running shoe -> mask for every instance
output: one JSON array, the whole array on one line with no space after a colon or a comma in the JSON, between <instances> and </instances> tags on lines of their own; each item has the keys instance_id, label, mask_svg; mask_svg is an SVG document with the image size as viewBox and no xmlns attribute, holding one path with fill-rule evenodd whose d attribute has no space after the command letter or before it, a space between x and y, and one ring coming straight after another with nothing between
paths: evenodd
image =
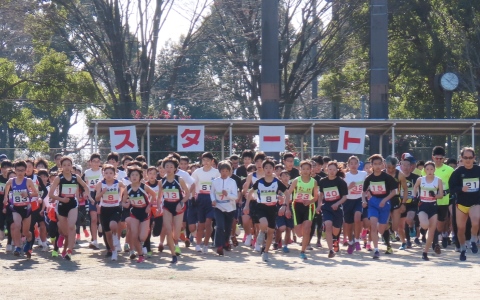
<instances>
[{"instance_id":1,"label":"running shoe","mask_svg":"<svg viewBox=\"0 0 480 300\"><path fill-rule=\"evenodd\" d=\"M177 245L175 245L175 253L177 256L181 255L181 250L179 246Z\"/></svg>"},{"instance_id":2,"label":"running shoe","mask_svg":"<svg viewBox=\"0 0 480 300\"><path fill-rule=\"evenodd\" d=\"M57 241L57 245L59 248L63 247L64 240L64 236L62 235L60 235Z\"/></svg>"},{"instance_id":3,"label":"running shoe","mask_svg":"<svg viewBox=\"0 0 480 300\"><path fill-rule=\"evenodd\" d=\"M332 258L335 257L336 254L335 253L333 250L330 250L328 256L328 258Z\"/></svg>"},{"instance_id":4,"label":"running shoe","mask_svg":"<svg viewBox=\"0 0 480 300\"><path fill-rule=\"evenodd\" d=\"M16 247L13 253L15 257L16 256L19 257L21 252L21 248L20 247Z\"/></svg>"},{"instance_id":5,"label":"running shoe","mask_svg":"<svg viewBox=\"0 0 480 300\"><path fill-rule=\"evenodd\" d=\"M235 236L231 236L233 237L231 238L233 246L236 247L239 245L237 238Z\"/></svg>"},{"instance_id":6,"label":"running shoe","mask_svg":"<svg viewBox=\"0 0 480 300\"><path fill-rule=\"evenodd\" d=\"M423 252L422 255L422 259L426 261L430 261L429 260L427 253Z\"/></svg>"},{"instance_id":7,"label":"running shoe","mask_svg":"<svg viewBox=\"0 0 480 300\"><path fill-rule=\"evenodd\" d=\"M142 255L146 255L147 253L148 252L146 247L143 247L142 250Z\"/></svg>"},{"instance_id":8,"label":"running shoe","mask_svg":"<svg viewBox=\"0 0 480 300\"><path fill-rule=\"evenodd\" d=\"M300 258L303 260L307 260L307 257L305 253L303 252L300 253Z\"/></svg>"},{"instance_id":9,"label":"running shoe","mask_svg":"<svg viewBox=\"0 0 480 300\"><path fill-rule=\"evenodd\" d=\"M347 253L349 254L353 254L355 247L355 245L353 244L349 244L347 249Z\"/></svg>"},{"instance_id":10,"label":"running shoe","mask_svg":"<svg viewBox=\"0 0 480 300\"><path fill-rule=\"evenodd\" d=\"M306 249L307 250L311 251L312 249L313 251L313 247L309 245L308 245Z\"/></svg>"},{"instance_id":11,"label":"running shoe","mask_svg":"<svg viewBox=\"0 0 480 300\"><path fill-rule=\"evenodd\" d=\"M360 242L355 242L355 250L357 251L361 251L361 247Z\"/></svg>"},{"instance_id":12,"label":"running shoe","mask_svg":"<svg viewBox=\"0 0 480 300\"><path fill-rule=\"evenodd\" d=\"M244 243L246 246L251 246L252 242L252 237L250 234L248 235L247 236Z\"/></svg>"},{"instance_id":13,"label":"running shoe","mask_svg":"<svg viewBox=\"0 0 480 300\"><path fill-rule=\"evenodd\" d=\"M407 249L411 249L412 248L412 244L410 240L407 240Z\"/></svg>"},{"instance_id":14,"label":"running shoe","mask_svg":"<svg viewBox=\"0 0 480 300\"><path fill-rule=\"evenodd\" d=\"M202 252L202 247L201 246L197 244L195 247L195 251L198 252Z\"/></svg>"},{"instance_id":15,"label":"running shoe","mask_svg":"<svg viewBox=\"0 0 480 300\"><path fill-rule=\"evenodd\" d=\"M23 252L26 254L29 250L30 252L30 242L26 242L23 248Z\"/></svg>"},{"instance_id":16,"label":"running shoe","mask_svg":"<svg viewBox=\"0 0 480 300\"><path fill-rule=\"evenodd\" d=\"M30 259L32 255L32 250L29 250L25 252L25 254L28 260L29 259Z\"/></svg>"},{"instance_id":17,"label":"running shoe","mask_svg":"<svg viewBox=\"0 0 480 300\"><path fill-rule=\"evenodd\" d=\"M466 261L466 250L462 250L460 254L460 261Z\"/></svg>"},{"instance_id":18,"label":"running shoe","mask_svg":"<svg viewBox=\"0 0 480 300\"><path fill-rule=\"evenodd\" d=\"M76 240L80 240L80 234L76 234Z\"/></svg>"},{"instance_id":19,"label":"running shoe","mask_svg":"<svg viewBox=\"0 0 480 300\"><path fill-rule=\"evenodd\" d=\"M419 239L420 238L415 238L414 241L415 244L420 247L422 246L422 244Z\"/></svg>"},{"instance_id":20,"label":"running shoe","mask_svg":"<svg viewBox=\"0 0 480 300\"><path fill-rule=\"evenodd\" d=\"M452 243L455 244L456 244L457 240L456 236L454 234L452 237Z\"/></svg>"},{"instance_id":21,"label":"running shoe","mask_svg":"<svg viewBox=\"0 0 480 300\"><path fill-rule=\"evenodd\" d=\"M348 242L345 236L343 239L343 246L348 246Z\"/></svg>"},{"instance_id":22,"label":"running shoe","mask_svg":"<svg viewBox=\"0 0 480 300\"><path fill-rule=\"evenodd\" d=\"M399 248L399 250L406 250L406 243L402 243L402 244Z\"/></svg>"},{"instance_id":23,"label":"running shoe","mask_svg":"<svg viewBox=\"0 0 480 300\"><path fill-rule=\"evenodd\" d=\"M444 249L447 248L448 244L448 238L446 237L442 237L442 246Z\"/></svg>"},{"instance_id":24,"label":"running shoe","mask_svg":"<svg viewBox=\"0 0 480 300\"><path fill-rule=\"evenodd\" d=\"M268 262L269 258L268 260L268 253L267 252L263 252L262 257L262 259L264 262Z\"/></svg>"},{"instance_id":25,"label":"running shoe","mask_svg":"<svg viewBox=\"0 0 480 300\"><path fill-rule=\"evenodd\" d=\"M275 251L279 249L278 244L279 243L274 243L273 246L273 250L275 250Z\"/></svg>"},{"instance_id":26,"label":"running shoe","mask_svg":"<svg viewBox=\"0 0 480 300\"><path fill-rule=\"evenodd\" d=\"M376 250L373 255L373 259L379 259L380 258L380 254L378 250Z\"/></svg>"},{"instance_id":27,"label":"running shoe","mask_svg":"<svg viewBox=\"0 0 480 300\"><path fill-rule=\"evenodd\" d=\"M320 240L317 240L316 245L317 248L322 248L322 245Z\"/></svg>"},{"instance_id":28,"label":"running shoe","mask_svg":"<svg viewBox=\"0 0 480 300\"><path fill-rule=\"evenodd\" d=\"M62 253L61 254L62 258L65 258L67 251L66 253L66 249L63 249Z\"/></svg>"},{"instance_id":29,"label":"running shoe","mask_svg":"<svg viewBox=\"0 0 480 300\"><path fill-rule=\"evenodd\" d=\"M218 247L216 251L219 256L223 256L224 254L224 252L223 247Z\"/></svg>"},{"instance_id":30,"label":"running shoe","mask_svg":"<svg viewBox=\"0 0 480 300\"><path fill-rule=\"evenodd\" d=\"M110 250L106 252L105 257L108 257L106 258L111 257L113 256L113 252Z\"/></svg>"},{"instance_id":31,"label":"running shoe","mask_svg":"<svg viewBox=\"0 0 480 300\"><path fill-rule=\"evenodd\" d=\"M424 234L422 237L422 243L424 243L425 245L426 241L426 237Z\"/></svg>"},{"instance_id":32,"label":"running shoe","mask_svg":"<svg viewBox=\"0 0 480 300\"><path fill-rule=\"evenodd\" d=\"M439 244L436 244L434 248L434 252L437 254L441 254L441 249Z\"/></svg>"},{"instance_id":33,"label":"running shoe","mask_svg":"<svg viewBox=\"0 0 480 300\"><path fill-rule=\"evenodd\" d=\"M334 251L337 252L339 252L339 244L338 240L337 240L333 242Z\"/></svg>"},{"instance_id":34,"label":"running shoe","mask_svg":"<svg viewBox=\"0 0 480 300\"><path fill-rule=\"evenodd\" d=\"M138 260L137 258L137 263L142 263L146 260L145 259L143 255L139 255Z\"/></svg>"},{"instance_id":35,"label":"running shoe","mask_svg":"<svg viewBox=\"0 0 480 300\"><path fill-rule=\"evenodd\" d=\"M85 237L88 238L90 237L90 235L87 229L84 229L83 232Z\"/></svg>"},{"instance_id":36,"label":"running shoe","mask_svg":"<svg viewBox=\"0 0 480 300\"><path fill-rule=\"evenodd\" d=\"M7 244L6 248L6 252L11 252L13 250L13 246L9 244Z\"/></svg>"},{"instance_id":37,"label":"running shoe","mask_svg":"<svg viewBox=\"0 0 480 300\"><path fill-rule=\"evenodd\" d=\"M152 251L148 251L150 252L147 252L147 258L151 258L153 256L153 252Z\"/></svg>"},{"instance_id":38,"label":"running shoe","mask_svg":"<svg viewBox=\"0 0 480 300\"><path fill-rule=\"evenodd\" d=\"M95 250L99 250L99 249L97 241L92 241L91 243L90 241L89 248ZM62 243L63 245L63 242Z\"/></svg>"},{"instance_id":39,"label":"running shoe","mask_svg":"<svg viewBox=\"0 0 480 300\"><path fill-rule=\"evenodd\" d=\"M283 253L289 253L290 251L287 246L288 245L284 245L282 248Z\"/></svg>"},{"instance_id":40,"label":"running shoe","mask_svg":"<svg viewBox=\"0 0 480 300\"><path fill-rule=\"evenodd\" d=\"M415 227L410 227L409 229L409 233L410 237L414 237L416 236L416 232Z\"/></svg>"},{"instance_id":41,"label":"running shoe","mask_svg":"<svg viewBox=\"0 0 480 300\"><path fill-rule=\"evenodd\" d=\"M159 244L158 249L159 252L163 252L164 248L164 245L163 244ZM200 250L196 250L197 252Z\"/></svg>"},{"instance_id":42,"label":"running shoe","mask_svg":"<svg viewBox=\"0 0 480 300\"><path fill-rule=\"evenodd\" d=\"M208 245L203 245L202 249L202 253L205 254L207 254L209 249Z\"/></svg>"},{"instance_id":43,"label":"running shoe","mask_svg":"<svg viewBox=\"0 0 480 300\"><path fill-rule=\"evenodd\" d=\"M57 251L53 250L52 253L52 257L58 257L59 255Z\"/></svg>"},{"instance_id":44,"label":"running shoe","mask_svg":"<svg viewBox=\"0 0 480 300\"><path fill-rule=\"evenodd\" d=\"M178 260L177 256L172 256L172 259L170 263L172 264L176 264L178 261Z\"/></svg>"},{"instance_id":45,"label":"running shoe","mask_svg":"<svg viewBox=\"0 0 480 300\"><path fill-rule=\"evenodd\" d=\"M69 249L64 257L65 260L70 261L72 260L72 251L70 250Z\"/></svg>"},{"instance_id":46,"label":"running shoe","mask_svg":"<svg viewBox=\"0 0 480 300\"><path fill-rule=\"evenodd\" d=\"M393 250L391 246L388 246L386 252L385 250L385 254L393 254Z\"/></svg>"},{"instance_id":47,"label":"running shoe","mask_svg":"<svg viewBox=\"0 0 480 300\"><path fill-rule=\"evenodd\" d=\"M360 237L362 240L365 240L368 233L368 230L367 229L363 229Z\"/></svg>"},{"instance_id":48,"label":"running shoe","mask_svg":"<svg viewBox=\"0 0 480 300\"><path fill-rule=\"evenodd\" d=\"M370 244L367 244L366 247L367 252L368 251L372 251L372 248Z\"/></svg>"},{"instance_id":49,"label":"running shoe","mask_svg":"<svg viewBox=\"0 0 480 300\"><path fill-rule=\"evenodd\" d=\"M227 251L231 251L232 249L232 245L231 244L227 244L222 248Z\"/></svg>"},{"instance_id":50,"label":"running shoe","mask_svg":"<svg viewBox=\"0 0 480 300\"><path fill-rule=\"evenodd\" d=\"M478 248L476 243L475 242L471 242L471 249L472 253L478 253Z\"/></svg>"},{"instance_id":51,"label":"running shoe","mask_svg":"<svg viewBox=\"0 0 480 300\"><path fill-rule=\"evenodd\" d=\"M261 247L259 243L258 245L256 242L255 246L255 250L256 252L260 252L261 251Z\"/></svg>"},{"instance_id":52,"label":"running shoe","mask_svg":"<svg viewBox=\"0 0 480 300\"><path fill-rule=\"evenodd\" d=\"M49 246L47 244L43 244L45 245L42 245L41 251L43 252L47 252L49 250Z\"/></svg>"},{"instance_id":53,"label":"running shoe","mask_svg":"<svg viewBox=\"0 0 480 300\"><path fill-rule=\"evenodd\" d=\"M130 255L129 256L131 260L132 258L132 260L136 258L136 253L134 251L130 251Z\"/></svg>"},{"instance_id":54,"label":"running shoe","mask_svg":"<svg viewBox=\"0 0 480 300\"><path fill-rule=\"evenodd\" d=\"M189 239L185 239L184 244L186 245L184 246L188 248L190 245L190 240Z\"/></svg>"},{"instance_id":55,"label":"running shoe","mask_svg":"<svg viewBox=\"0 0 480 300\"><path fill-rule=\"evenodd\" d=\"M118 252L115 250L110 253L112 253L111 258L112 261L116 261L118 258Z\"/></svg>"}]
</instances>

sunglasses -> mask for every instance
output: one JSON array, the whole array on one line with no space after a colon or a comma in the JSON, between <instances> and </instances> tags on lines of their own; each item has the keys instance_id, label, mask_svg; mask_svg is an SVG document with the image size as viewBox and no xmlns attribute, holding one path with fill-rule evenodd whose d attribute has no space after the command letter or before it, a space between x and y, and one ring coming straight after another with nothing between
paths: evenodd
<instances>
[{"instance_id":1,"label":"sunglasses","mask_svg":"<svg viewBox=\"0 0 480 300\"><path fill-rule=\"evenodd\" d=\"M470 157L463 156L462 158L467 160L471 160L475 158L472 156L468 156Z\"/></svg>"},{"instance_id":2,"label":"sunglasses","mask_svg":"<svg viewBox=\"0 0 480 300\"><path fill-rule=\"evenodd\" d=\"M434 157L435 160L440 160L444 159L444 157Z\"/></svg>"}]
</instances>

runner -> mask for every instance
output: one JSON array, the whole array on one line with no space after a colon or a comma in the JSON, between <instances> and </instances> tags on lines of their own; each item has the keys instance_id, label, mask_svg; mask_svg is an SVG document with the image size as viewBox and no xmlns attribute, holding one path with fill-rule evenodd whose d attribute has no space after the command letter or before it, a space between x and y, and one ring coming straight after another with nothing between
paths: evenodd
<instances>
[{"instance_id":1,"label":"runner","mask_svg":"<svg viewBox=\"0 0 480 300\"><path fill-rule=\"evenodd\" d=\"M277 210L276 206L278 199L278 195L285 193L285 201L289 202L289 193L287 192L287 187L276 178L274 176L274 171L275 163L272 161L267 159L261 164L264 172L264 177L257 180L253 185L247 196L247 201L244 210L244 214L249 214L250 206L250 202L253 198L253 194L257 194L256 214L259 221L259 231L256 243L262 247L261 251L263 261L268 262L268 253L273 239L273 235L275 228L275 221L277 214ZM262 248L265 238L265 233L267 236L265 246Z\"/></svg>"},{"instance_id":2,"label":"runner","mask_svg":"<svg viewBox=\"0 0 480 300\"><path fill-rule=\"evenodd\" d=\"M434 175L435 169L435 164L430 161L424 164L424 168L426 176L418 178L415 184L413 194L420 198L418 217L419 217L420 225L424 230L428 230L428 234L422 255L422 259L428 261L428 250L432 244L437 226L437 199L443 198L443 190L442 181Z\"/></svg>"},{"instance_id":3,"label":"runner","mask_svg":"<svg viewBox=\"0 0 480 300\"><path fill-rule=\"evenodd\" d=\"M368 190L372 197L368 201L368 216L370 220L370 227L371 235L374 246L374 253L373 258L377 260L380 256L378 245L378 232L382 233L386 230L390 213L391 206L390 201L396 194L396 190L398 186L394 178L382 171L383 167L383 158L380 154L375 154L368 159L372 165L373 173L368 176L365 180L363 188L362 201L365 209L367 204L366 199Z\"/></svg>"},{"instance_id":4,"label":"runner","mask_svg":"<svg viewBox=\"0 0 480 300\"><path fill-rule=\"evenodd\" d=\"M315 207L314 203L318 200L318 186L316 180L311 177L312 164L308 161L302 161L300 164L301 176L294 179L291 184L288 191L292 196L293 201L292 208L295 234L299 237L303 237L301 246L300 259L307 260L306 251L310 241L310 233L312 225L312 221L315 214ZM288 207L287 203L283 204Z\"/></svg>"},{"instance_id":5,"label":"runner","mask_svg":"<svg viewBox=\"0 0 480 300\"><path fill-rule=\"evenodd\" d=\"M450 197L449 192L449 179L454 170L454 169L449 166L444 164L445 153L445 149L440 146L435 146L432 151L432 158L435 164L435 176L439 177L442 181L444 196L443 198L438 200L437 203L438 214L437 217L437 233L434 238L433 245L436 254L441 254L441 249L438 242L440 238L442 241L442 246L447 247L448 235L448 226L446 227L449 208ZM422 175L425 176L425 170L422 170Z\"/></svg>"},{"instance_id":6,"label":"runner","mask_svg":"<svg viewBox=\"0 0 480 300\"><path fill-rule=\"evenodd\" d=\"M343 204L344 222L345 220L344 229L344 235L348 235L349 243L347 251L348 254L352 254L354 250L359 251L361 250L360 241L360 236L362 229L362 198L363 186L365 179L368 174L364 171L358 171L359 163L359 159L355 156L350 156L347 162L349 170L346 174L345 179L348 189L347 201Z\"/></svg>"},{"instance_id":7,"label":"runner","mask_svg":"<svg viewBox=\"0 0 480 300\"><path fill-rule=\"evenodd\" d=\"M155 166L150 166L147 171L147 179L145 183L147 185L156 193L157 197L161 203L161 205L157 207L157 201L152 202L151 210L150 215L150 227L151 229L144 244L147 250L147 256L150 257L154 254L151 248L151 236L157 237L161 234L163 227L163 192L161 188L161 184L157 177L157 170Z\"/></svg>"},{"instance_id":8,"label":"runner","mask_svg":"<svg viewBox=\"0 0 480 300\"><path fill-rule=\"evenodd\" d=\"M4 240L5 234L6 212L7 211L3 209L7 207L3 205L5 197L5 187L8 180L8 172L13 166L12 162L7 159L1 160L0 187L0 241ZM7 252L12 251L10 243L7 242L6 248ZM11 239L11 235L9 234L10 239Z\"/></svg>"},{"instance_id":9,"label":"runner","mask_svg":"<svg viewBox=\"0 0 480 300\"><path fill-rule=\"evenodd\" d=\"M98 183L102 181L102 170L100 167L101 161L101 157L99 153L94 153L90 155L89 161L90 168L86 170L83 176L83 180L86 182L90 189L92 199L96 199L96 187ZM98 214L98 202L92 203L88 200L87 202L90 219L90 226L91 240L89 246L90 249L99 250L97 239L98 221L99 223ZM88 232L84 232L85 237L89 238Z\"/></svg>"},{"instance_id":10,"label":"runner","mask_svg":"<svg viewBox=\"0 0 480 300\"><path fill-rule=\"evenodd\" d=\"M103 166L103 180L98 182L95 187L95 201L100 203L101 211L100 219L103 231L109 245L113 245L114 246L107 250L107 257L110 256L112 261L116 261L118 258L118 250L116 246L119 245L119 239L117 235L117 229L121 216L121 210L120 203L125 187L119 180L115 179L115 173L116 171L114 166L107 164Z\"/></svg>"},{"instance_id":11,"label":"runner","mask_svg":"<svg viewBox=\"0 0 480 300\"><path fill-rule=\"evenodd\" d=\"M127 169L127 174L131 184L126 187L127 192L123 194L122 204L124 208L130 208L130 216L126 218L128 226L127 236L134 250L136 250L137 254L133 251L130 251L130 259L134 259L138 255L137 263L142 263L145 259L146 249L143 248L143 244L148 235L149 229L149 216L152 202L157 201L157 206L160 204L156 194L152 189L143 183L141 183L143 176L143 172L141 168L137 166L129 166Z\"/></svg>"},{"instance_id":12,"label":"runner","mask_svg":"<svg viewBox=\"0 0 480 300\"><path fill-rule=\"evenodd\" d=\"M340 171L336 161L329 161L327 169L327 177L321 179L319 184L320 190L320 194L318 202L317 212L322 213L325 226L325 235L329 252L328 257L332 259L339 250L339 236L343 221L343 212L340 206L347 200L348 190L347 183L342 179L345 177L344 173Z\"/></svg>"},{"instance_id":13,"label":"runner","mask_svg":"<svg viewBox=\"0 0 480 300\"><path fill-rule=\"evenodd\" d=\"M480 166L474 164L475 160L475 153L473 148L469 147L462 148L461 154L463 165L457 168L452 174L449 181L452 192L456 194L456 214L457 236L460 246L460 261L466 261L466 248L465 244L466 240L465 233L467 220L470 216L471 224L471 238L469 246L471 247L472 253L477 253L478 249L476 242L479 229L480 217Z\"/></svg>"},{"instance_id":14,"label":"runner","mask_svg":"<svg viewBox=\"0 0 480 300\"><path fill-rule=\"evenodd\" d=\"M194 201L190 202L189 209L188 223L191 227L189 231L194 232L196 226L192 226L198 222L198 226L196 234L196 241L197 241L195 250L198 252L208 253L208 245L213 229L212 227L213 209L210 197L211 182L216 178L221 176L218 170L212 167L213 161L213 156L210 152L206 152L201 155L202 167L197 169L191 174L195 182L190 189L195 196Z\"/></svg>"},{"instance_id":15,"label":"runner","mask_svg":"<svg viewBox=\"0 0 480 300\"><path fill-rule=\"evenodd\" d=\"M5 186L5 195L7 195L3 202L5 208L7 206L7 214L9 214L12 221L9 230L11 233L15 248L14 253L15 256L20 256L21 248L21 235L26 236L26 242L23 250L27 258L31 258L31 249L34 236L30 230L31 216L31 203L33 197L38 197L38 193L32 180L25 176L27 167L26 161L21 160L14 163L14 166L16 177L9 179Z\"/></svg>"},{"instance_id":16,"label":"runner","mask_svg":"<svg viewBox=\"0 0 480 300\"><path fill-rule=\"evenodd\" d=\"M405 213L406 209L404 205L408 199L408 193L403 193L402 199L400 196L400 190L408 191L407 182L403 173L396 169L398 162L397 158L389 156L385 160L385 172L389 175L393 177L397 183L397 187L395 191L395 195L390 201L391 204L390 213L392 224L392 233L397 232L399 233L401 239L405 241L405 229L400 226L401 222L400 221L402 213ZM390 243L391 236L390 231L388 228L383 232L381 232L387 247L385 254L392 254L393 250ZM415 236L415 233L412 234Z\"/></svg>"},{"instance_id":17,"label":"runner","mask_svg":"<svg viewBox=\"0 0 480 300\"><path fill-rule=\"evenodd\" d=\"M294 222L292 216L292 205L291 200L288 204L284 199L285 203L281 206L277 207L279 211L278 215L276 218L276 224L275 237L274 250L277 250L278 248L282 248L283 253L289 253L288 245L289 239L287 235L285 235L285 240L282 246L282 233L286 231L288 227L291 231L294 227ZM278 178L285 186L289 187L290 176L287 170L283 170Z\"/></svg>"},{"instance_id":18,"label":"runner","mask_svg":"<svg viewBox=\"0 0 480 300\"><path fill-rule=\"evenodd\" d=\"M399 250L404 250L412 247L411 238L414 238L417 245L422 245L416 235L416 223L415 219L417 215L418 207L419 204L416 197L415 199L413 190L417 181L420 176L412 172L416 165L414 157L410 155L411 156L405 156L401 163L401 170L405 178L407 189L401 188L400 192L403 199L407 197L406 201L402 201L401 217L398 229L399 234L402 244ZM404 230L406 226L408 226L408 230Z\"/></svg>"},{"instance_id":19,"label":"runner","mask_svg":"<svg viewBox=\"0 0 480 300\"><path fill-rule=\"evenodd\" d=\"M178 169L179 163L176 158L169 156L163 160L162 165L166 172L166 176L162 178L163 200L164 198L163 206L164 210L163 215L163 226L167 239L167 243L171 252L172 258L171 264L176 264L178 260L177 256L181 254L181 251L178 243L182 226L184 212L186 208L185 204L190 197L190 194L187 186L184 180L180 176L176 175Z\"/></svg>"},{"instance_id":20,"label":"runner","mask_svg":"<svg viewBox=\"0 0 480 300\"><path fill-rule=\"evenodd\" d=\"M62 255L66 260L71 260L75 243L76 225L78 214L78 201L76 197L79 186L83 186L86 196L91 202L95 201L91 198L89 188L81 178L72 173L73 162L70 157L63 157L60 161L62 172L55 179L51 185L48 198L59 201L57 208L58 220L58 228L60 235L59 239L56 241L59 247L65 246ZM58 195L54 194L58 186Z\"/></svg>"},{"instance_id":21,"label":"runner","mask_svg":"<svg viewBox=\"0 0 480 300\"><path fill-rule=\"evenodd\" d=\"M238 186L234 179L230 178L232 171L232 167L228 161L221 161L218 166L218 170L220 173L220 177L215 178L212 182L210 193L216 223L215 238L215 247L217 247L217 252L220 256L224 256L224 250L229 251L231 250L230 237L231 229L236 210L236 203L238 199Z\"/></svg>"}]
</instances>

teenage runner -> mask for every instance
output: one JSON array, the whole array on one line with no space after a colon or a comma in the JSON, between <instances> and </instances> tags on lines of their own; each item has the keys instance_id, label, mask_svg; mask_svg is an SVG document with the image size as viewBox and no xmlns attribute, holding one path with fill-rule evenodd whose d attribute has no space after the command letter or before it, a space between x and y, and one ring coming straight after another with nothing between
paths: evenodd
<instances>
[{"instance_id":1,"label":"teenage runner","mask_svg":"<svg viewBox=\"0 0 480 300\"><path fill-rule=\"evenodd\" d=\"M318 201L317 211L322 213L325 226L325 231L327 244L329 251L328 257L332 259L335 255L335 252L339 252L339 236L343 221L343 212L340 206L347 200L348 190L347 184L343 179L345 175L342 171L340 171L336 161L329 161L327 169L327 177L321 179L319 184L320 190L320 195Z\"/></svg>"},{"instance_id":2,"label":"teenage runner","mask_svg":"<svg viewBox=\"0 0 480 300\"><path fill-rule=\"evenodd\" d=\"M369 190L371 197L368 201L368 216L370 220L370 227L371 235L374 246L374 251L373 258L377 260L380 256L378 245L378 232L382 233L386 230L390 213L390 199L396 195L396 190L398 186L394 178L386 173L382 172L383 166L383 156L376 154L369 158L373 171L365 180L363 188L362 201L365 208L367 203L365 199Z\"/></svg>"},{"instance_id":3,"label":"teenage runner","mask_svg":"<svg viewBox=\"0 0 480 300\"><path fill-rule=\"evenodd\" d=\"M318 186L316 180L311 177L312 164L307 161L302 161L300 164L300 170L301 176L300 176L293 180L289 189L289 194L291 194L293 200L292 209L295 233L299 237L303 237L302 242L300 256L301 259L306 260L307 258L305 252L310 241L310 233L312 225L312 221L315 214L315 207L314 203L318 200Z\"/></svg>"},{"instance_id":4,"label":"teenage runner","mask_svg":"<svg viewBox=\"0 0 480 300\"><path fill-rule=\"evenodd\" d=\"M83 178L89 187L91 192L91 198L96 199L95 193L97 184L102 181L102 169L100 168L101 160L101 156L97 153L92 153L89 159L90 168L85 171ZM99 250L97 239L98 221L98 203L90 203L90 201L87 201L88 209L90 217L90 226L91 240L89 246L90 249ZM85 237L89 238L88 232L85 232Z\"/></svg>"},{"instance_id":5,"label":"teenage runner","mask_svg":"<svg viewBox=\"0 0 480 300\"><path fill-rule=\"evenodd\" d=\"M61 248L64 242L62 236L65 240L64 250L61 255L67 260L71 260L75 243L76 225L78 214L78 201L76 197L79 186L84 187L85 195L91 202L95 201L91 198L89 188L81 178L72 173L73 162L71 158L67 157L63 157L60 161L62 172L55 179L51 185L48 198L59 201L57 208L58 218L58 228L60 235L59 239L56 241ZM54 194L58 186L58 195Z\"/></svg>"},{"instance_id":6,"label":"teenage runner","mask_svg":"<svg viewBox=\"0 0 480 300\"><path fill-rule=\"evenodd\" d=\"M16 161L14 165L16 177L9 179L5 186L5 190L4 207L8 208L7 213L9 213L13 221L9 229L11 232L15 248L14 253L15 256L20 256L21 246L21 235L26 236L26 243L23 249L27 258L31 258L31 247L33 243L33 235L30 230L31 216L31 205L32 197L38 197L38 193L32 180L25 176L27 167L26 161Z\"/></svg>"},{"instance_id":7,"label":"teenage runner","mask_svg":"<svg viewBox=\"0 0 480 300\"><path fill-rule=\"evenodd\" d=\"M443 190L442 181L434 175L435 169L435 164L430 161L425 163L424 167L426 175L417 179L414 188L414 194L420 199L418 216L422 229L428 230L428 234L422 255L422 260L429 260L428 255L428 250L433 242L434 237L437 224L437 199L443 198Z\"/></svg>"},{"instance_id":8,"label":"teenage runner","mask_svg":"<svg viewBox=\"0 0 480 300\"><path fill-rule=\"evenodd\" d=\"M277 210L276 205L278 200L277 196L282 194L287 191L287 187L276 178L274 176L274 171L275 163L272 161L267 159L261 164L264 172L264 177L256 181L253 185L247 196L247 201L244 210L245 215L249 213L250 206L250 202L254 194L257 194L257 201L256 212L259 223L259 232L257 238L257 245L263 246L263 242L265 241L265 234L267 234L266 245L262 249L261 254L264 261L268 261L268 253L273 239L273 235L275 228L275 221L277 214ZM285 195L285 201L289 202L289 194L288 191Z\"/></svg>"}]
</instances>

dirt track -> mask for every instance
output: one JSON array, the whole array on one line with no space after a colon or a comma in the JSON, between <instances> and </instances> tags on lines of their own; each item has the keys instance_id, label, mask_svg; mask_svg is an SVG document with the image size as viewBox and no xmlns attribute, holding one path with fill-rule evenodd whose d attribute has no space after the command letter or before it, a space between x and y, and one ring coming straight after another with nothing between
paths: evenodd
<instances>
[{"instance_id":1,"label":"dirt track","mask_svg":"<svg viewBox=\"0 0 480 300\"><path fill-rule=\"evenodd\" d=\"M45 253L35 250L31 260L19 259L1 249L0 260L2 279L1 298L34 299L57 299L60 293L70 299L165 299L174 297L180 299L222 298L227 299L293 299L297 298L314 299L350 298L365 299L376 299L414 297L421 299L431 298L450 299L470 299L479 297L480 254L467 253L467 262L459 262L458 255L451 246L439 256L430 253L430 262L421 261L421 249L417 247L403 251L398 250L391 256L382 255L379 261L371 259L371 253L364 250L348 255L344 247L334 259L328 259L325 248L310 250L307 261L300 261L298 245L291 245L291 253L285 255L280 251L273 254L269 263L262 262L260 256L249 248L241 245L221 258L212 251L208 254L197 254L192 247L188 249L182 248L183 253L177 266L169 266L170 256L166 253L154 252L154 256L141 265L129 260L126 254L121 254L117 263L104 258L105 251L88 250L86 241L81 241L72 262L50 257L51 253ZM398 243L394 243L394 249L399 247Z\"/></svg>"}]
</instances>

